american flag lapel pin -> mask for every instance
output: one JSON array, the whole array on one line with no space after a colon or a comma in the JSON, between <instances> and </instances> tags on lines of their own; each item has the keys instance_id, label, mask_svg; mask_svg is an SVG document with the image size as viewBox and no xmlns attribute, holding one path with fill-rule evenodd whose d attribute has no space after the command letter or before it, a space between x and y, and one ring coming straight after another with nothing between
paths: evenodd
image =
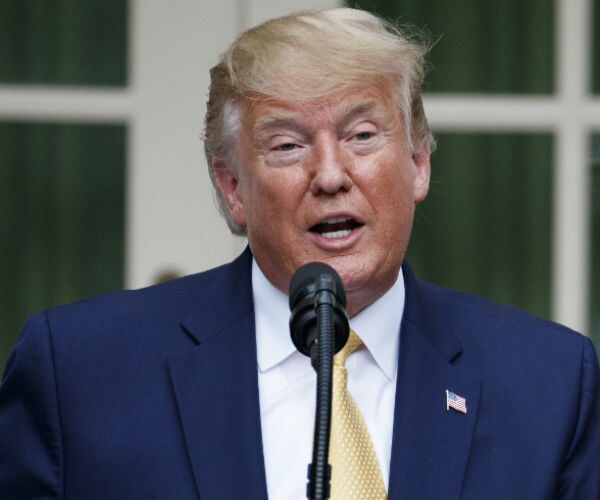
<instances>
[{"instance_id":1,"label":"american flag lapel pin","mask_svg":"<svg viewBox=\"0 0 600 500\"><path fill-rule=\"evenodd\" d=\"M458 395L451 391L446 390L446 409L448 412L450 408L462 413L465 414L467 413L466 398Z\"/></svg>"}]
</instances>

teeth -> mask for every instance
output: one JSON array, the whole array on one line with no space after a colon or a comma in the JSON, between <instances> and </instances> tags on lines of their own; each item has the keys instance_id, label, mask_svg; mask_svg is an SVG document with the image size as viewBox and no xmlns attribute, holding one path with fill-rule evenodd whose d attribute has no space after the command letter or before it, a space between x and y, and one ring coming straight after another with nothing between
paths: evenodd
<instances>
[{"instance_id":1,"label":"teeth","mask_svg":"<svg viewBox=\"0 0 600 500\"><path fill-rule=\"evenodd\" d=\"M329 239L336 239L343 238L351 234L353 230L362 225L357 222L351 217L343 215L338 216L331 216L322 220L322 221L310 228L310 231L319 234L323 237Z\"/></svg>"},{"instance_id":2,"label":"teeth","mask_svg":"<svg viewBox=\"0 0 600 500\"><path fill-rule=\"evenodd\" d=\"M349 230L338 230L340 231L326 232L322 233L321 236L332 239L336 238L340 238L345 236L351 233L351 231Z\"/></svg>"}]
</instances>

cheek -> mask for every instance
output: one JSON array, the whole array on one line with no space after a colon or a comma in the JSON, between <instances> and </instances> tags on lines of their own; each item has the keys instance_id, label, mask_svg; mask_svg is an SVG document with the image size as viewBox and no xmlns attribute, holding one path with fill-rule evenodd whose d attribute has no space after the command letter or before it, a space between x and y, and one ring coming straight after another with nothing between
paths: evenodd
<instances>
[{"instance_id":1,"label":"cheek","mask_svg":"<svg viewBox=\"0 0 600 500\"><path fill-rule=\"evenodd\" d=\"M397 164L389 171L389 175L383 175L370 185L376 185L377 189L371 192L371 198L376 205L377 216L385 223L385 232L390 239L396 241L405 240L410 232L415 209L415 198L413 179L408 165L397 166ZM400 168L405 169L404 172L399 172Z\"/></svg>"},{"instance_id":2,"label":"cheek","mask_svg":"<svg viewBox=\"0 0 600 500\"><path fill-rule=\"evenodd\" d=\"M266 178L258 175L251 179L249 183L243 191L244 203L244 212L247 223L247 229L249 234L264 237L274 232L281 232L285 227L284 222L289 221L290 215L289 202L289 190L285 183L280 182L276 177Z\"/></svg>"},{"instance_id":3,"label":"cheek","mask_svg":"<svg viewBox=\"0 0 600 500\"><path fill-rule=\"evenodd\" d=\"M408 239L411 230L414 215L415 205L411 200L402 197L398 197L396 201L383 207L385 209L384 216L386 221L384 230L389 240L393 241L393 244L402 243Z\"/></svg>"},{"instance_id":4,"label":"cheek","mask_svg":"<svg viewBox=\"0 0 600 500\"><path fill-rule=\"evenodd\" d=\"M254 178L255 185L252 193L255 198L260 197L263 207L271 211L273 215L283 218L289 217L289 212L295 212L299 207L308 189L308 183L301 168L290 167L281 169L266 169ZM254 202L260 201L255 199ZM288 212L287 216L284 212Z\"/></svg>"},{"instance_id":5,"label":"cheek","mask_svg":"<svg viewBox=\"0 0 600 500\"><path fill-rule=\"evenodd\" d=\"M405 207L414 203L414 179L409 165L391 162L384 166L380 163L380 168L375 168L370 171L369 179L366 182L367 189L371 190L371 197L382 207L387 206L391 208Z\"/></svg>"}]
</instances>

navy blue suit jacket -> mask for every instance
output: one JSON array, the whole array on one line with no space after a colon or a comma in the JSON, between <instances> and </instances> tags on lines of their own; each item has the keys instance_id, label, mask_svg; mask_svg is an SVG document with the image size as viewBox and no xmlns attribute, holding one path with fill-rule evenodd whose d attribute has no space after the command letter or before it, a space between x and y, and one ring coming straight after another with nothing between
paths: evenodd
<instances>
[{"instance_id":1,"label":"navy blue suit jacket","mask_svg":"<svg viewBox=\"0 0 600 500\"><path fill-rule=\"evenodd\" d=\"M263 499L267 497L261 434L249 251L227 266L138 291L125 291L100 296L33 315L26 324L8 361L0 391L0 498L157 499ZM389 499L565 499L588 500L600 498L600 424L598 363L591 341L562 327L510 308L417 281L405 264L406 304L402 323L389 490ZM467 398L467 414L446 409L446 389ZM289 470L289 474L306 475L304 470Z\"/></svg>"}]
</instances>

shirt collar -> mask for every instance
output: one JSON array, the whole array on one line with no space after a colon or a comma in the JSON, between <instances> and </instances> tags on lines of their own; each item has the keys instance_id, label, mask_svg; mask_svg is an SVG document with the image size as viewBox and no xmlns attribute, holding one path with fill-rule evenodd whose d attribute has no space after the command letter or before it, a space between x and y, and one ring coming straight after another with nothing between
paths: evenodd
<instances>
[{"instance_id":1,"label":"shirt collar","mask_svg":"<svg viewBox=\"0 0 600 500\"><path fill-rule=\"evenodd\" d=\"M269 282L253 259L252 266L252 280L257 346L257 358L259 370L264 372L281 362L293 353L296 349L290 337L289 322L290 313L287 296Z\"/></svg>"},{"instance_id":2,"label":"shirt collar","mask_svg":"<svg viewBox=\"0 0 600 500\"><path fill-rule=\"evenodd\" d=\"M289 318L290 314L287 295L272 285L264 275L254 259L252 265L252 279L257 347L257 361L260 372L265 372L286 359L296 351L289 333ZM400 325L404 308L405 290L401 271L394 285L380 298L350 320L350 326L360 337L380 368L390 380L395 380L397 369Z\"/></svg>"},{"instance_id":3,"label":"shirt collar","mask_svg":"<svg viewBox=\"0 0 600 500\"><path fill-rule=\"evenodd\" d=\"M395 380L398 362L398 352L400 340L400 328L405 302L405 291L403 275L401 271L394 284L382 297L350 319L350 326L358 335L380 368L386 375L390 381Z\"/></svg>"}]
</instances>

